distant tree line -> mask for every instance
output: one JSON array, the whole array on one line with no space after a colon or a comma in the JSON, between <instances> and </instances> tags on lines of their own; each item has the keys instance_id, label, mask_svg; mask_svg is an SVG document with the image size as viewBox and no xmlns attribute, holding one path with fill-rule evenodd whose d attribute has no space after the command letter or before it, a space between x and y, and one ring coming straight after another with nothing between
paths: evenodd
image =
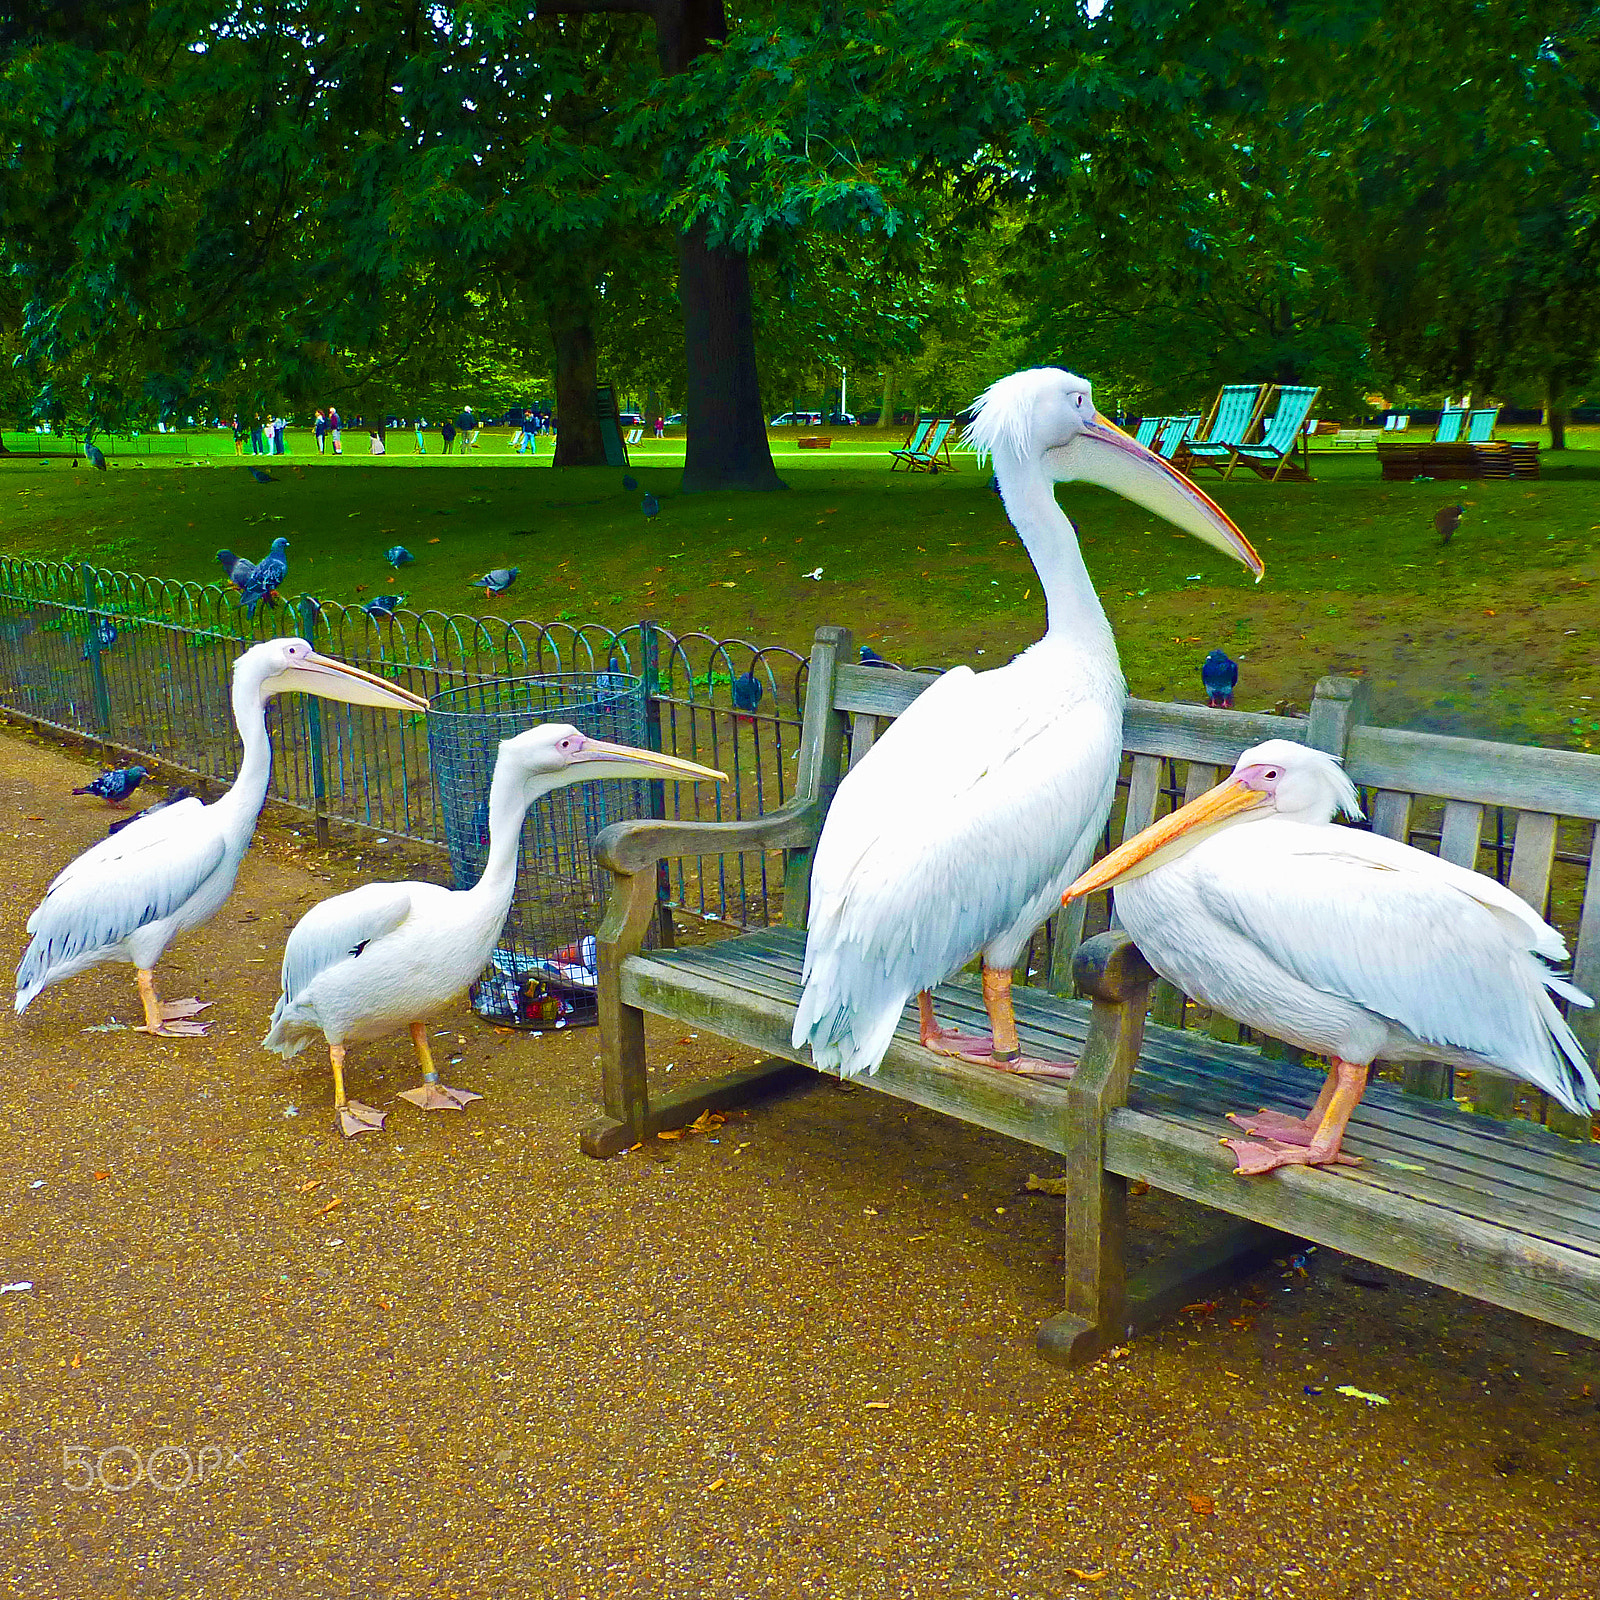
<instances>
[{"instance_id":1,"label":"distant tree line","mask_svg":"<svg viewBox=\"0 0 1600 1600\"><path fill-rule=\"evenodd\" d=\"M0 9L0 403L10 413L112 429L205 409L229 416L337 403L349 413L410 415L549 395L562 419L559 464L602 460L591 395L602 377L688 416L687 488L778 487L762 420L850 374L852 410L954 409L996 374L1030 360L1068 363L1129 411L1190 407L1221 380L1319 381L1332 414L1360 412L1370 391L1413 401L1464 389L1546 408L1557 436L1566 411L1600 382L1600 13L1581 0L1469 0L1441 9L1383 0L1109 0L1098 13L1031 0L756 0L142 0L111 6L59 0Z\"/></svg>"}]
</instances>

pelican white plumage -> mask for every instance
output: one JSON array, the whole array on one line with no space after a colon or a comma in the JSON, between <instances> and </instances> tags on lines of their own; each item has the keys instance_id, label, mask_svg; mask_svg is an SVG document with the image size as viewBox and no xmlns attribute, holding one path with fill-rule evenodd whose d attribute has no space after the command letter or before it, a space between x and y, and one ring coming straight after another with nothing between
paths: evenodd
<instances>
[{"instance_id":1,"label":"pelican white plumage","mask_svg":"<svg viewBox=\"0 0 1600 1600\"><path fill-rule=\"evenodd\" d=\"M569 724L545 724L500 742L488 799L489 852L483 873L471 890L454 891L426 882L373 883L319 903L294 927L284 951L281 993L263 1047L292 1058L320 1035L329 1047L338 1125L347 1136L381 1128L387 1114L346 1097L342 1071L347 1048L408 1027L424 1081L401 1095L425 1110L457 1109L479 1095L440 1084L432 1061L424 1024L461 994L484 970L511 905L524 815L537 798L567 784L594 779L663 779L725 781L725 774L673 756L591 739Z\"/></svg>"},{"instance_id":2,"label":"pelican white plumage","mask_svg":"<svg viewBox=\"0 0 1600 1600\"><path fill-rule=\"evenodd\" d=\"M210 805L194 797L140 816L78 857L56 877L26 925L33 937L17 970L15 1008L21 1013L44 988L108 960L133 963L146 1019L142 1030L167 1037L203 1034L207 1025L191 1020L204 1006L195 998L162 1004L156 993L152 968L176 935L206 923L228 898L253 835L270 776L271 750L265 726L265 704L275 694L291 691L400 711L427 711L427 700L361 669L317 653L306 640L290 637L259 643L234 661L231 709L244 746L244 758L232 787Z\"/></svg>"},{"instance_id":3,"label":"pelican white plumage","mask_svg":"<svg viewBox=\"0 0 1600 1600\"><path fill-rule=\"evenodd\" d=\"M1072 1069L1022 1055L1010 998L1011 969L1065 887L1089 861L1110 809L1121 750L1125 688L1110 627L1079 552L1075 528L1055 503L1054 482L1094 481L1153 511L1261 573L1261 560L1226 514L1190 481L1096 413L1087 381L1059 369L1041 367L998 380L979 400L965 441L991 456L1005 507L1039 575L1047 606L1046 636L1007 665L978 675L962 665L944 674L895 720L836 790L814 858L803 992L791 1036L796 1047L809 1045L816 1065L849 1076L877 1069L909 997L919 995L922 1042L941 1053L1013 1071L1065 1075ZM937 1027L928 990L980 952L992 1038L966 1037Z\"/></svg>"},{"instance_id":4,"label":"pelican white plumage","mask_svg":"<svg viewBox=\"0 0 1600 1600\"><path fill-rule=\"evenodd\" d=\"M1567 959L1565 941L1525 901L1495 880L1383 836L1334 825L1335 814L1360 815L1357 791L1332 756L1289 741L1272 740L1244 752L1227 780L1110 853L1068 889L1068 900L1114 884L1118 917L1153 967L1181 989L1239 1021L1332 1060L1318 1103L1304 1118L1269 1111L1232 1118L1257 1140L1229 1139L1242 1173L1353 1161L1340 1150L1343 1131L1366 1086L1370 1062L1428 1059L1531 1081L1576 1113L1600 1109L1600 1084L1550 993L1587 1008L1591 1000L1545 965Z\"/></svg>"}]
</instances>

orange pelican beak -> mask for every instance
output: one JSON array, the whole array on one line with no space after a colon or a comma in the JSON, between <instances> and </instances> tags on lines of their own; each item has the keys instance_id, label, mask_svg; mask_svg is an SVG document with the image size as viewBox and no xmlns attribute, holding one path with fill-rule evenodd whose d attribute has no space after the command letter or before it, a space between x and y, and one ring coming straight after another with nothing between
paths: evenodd
<instances>
[{"instance_id":1,"label":"orange pelican beak","mask_svg":"<svg viewBox=\"0 0 1600 1600\"><path fill-rule=\"evenodd\" d=\"M1151 870L1183 854L1238 815L1268 802L1269 796L1231 776L1223 782L1157 822L1103 857L1070 885L1061 898L1063 905Z\"/></svg>"}]
</instances>

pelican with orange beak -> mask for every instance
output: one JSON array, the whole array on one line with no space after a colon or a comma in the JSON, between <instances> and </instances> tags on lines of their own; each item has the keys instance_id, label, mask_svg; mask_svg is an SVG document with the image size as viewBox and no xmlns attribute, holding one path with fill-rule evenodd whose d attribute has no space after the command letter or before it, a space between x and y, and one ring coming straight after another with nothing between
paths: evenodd
<instances>
[{"instance_id":1,"label":"pelican with orange beak","mask_svg":"<svg viewBox=\"0 0 1600 1600\"><path fill-rule=\"evenodd\" d=\"M964 442L991 457L1006 511L1032 560L1047 607L1046 636L1005 666L981 674L959 665L930 684L843 779L829 809L813 862L803 991L791 1038L820 1068L849 1076L877 1069L909 999L918 997L920 1042L937 1053L1012 1072L1066 1077L1072 1065L1028 1056L1021 1049L1010 993L1012 969L1067 884L1088 864L1110 811L1121 753L1125 687L1111 630L1080 553L1075 528L1055 502L1054 484L1074 480L1102 484L1261 574L1263 563L1229 517L1195 485L1096 412L1088 382L1064 370L1040 367L999 379L977 402ZM936 1023L930 989L979 954L991 1036L960 1035Z\"/></svg>"},{"instance_id":2,"label":"pelican with orange beak","mask_svg":"<svg viewBox=\"0 0 1600 1600\"><path fill-rule=\"evenodd\" d=\"M1380 835L1334 825L1335 815L1361 816L1357 791L1334 757L1290 741L1272 740L1243 752L1228 779L1111 852L1066 889L1064 903L1111 886L1119 919L1153 967L1178 988L1236 1020L1330 1060L1326 1082L1308 1114L1229 1115L1250 1138L1226 1138L1241 1174L1260 1174L1281 1166L1351 1164L1340 1145L1375 1061L1435 1060L1532 1082L1574 1113L1600 1109L1600 1084L1551 993L1586 1008L1592 1001L1546 965L1567 959L1565 941L1524 900L1490 878Z\"/></svg>"}]
</instances>

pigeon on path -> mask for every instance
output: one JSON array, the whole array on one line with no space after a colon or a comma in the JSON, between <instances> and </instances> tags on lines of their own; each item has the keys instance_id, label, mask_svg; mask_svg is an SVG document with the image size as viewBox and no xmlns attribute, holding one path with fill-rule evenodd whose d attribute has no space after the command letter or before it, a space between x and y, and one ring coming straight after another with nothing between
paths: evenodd
<instances>
[{"instance_id":1,"label":"pigeon on path","mask_svg":"<svg viewBox=\"0 0 1600 1600\"><path fill-rule=\"evenodd\" d=\"M1202 684L1207 695L1207 705L1214 708L1232 708L1238 677L1238 665L1219 649L1214 649L1206 657L1201 668Z\"/></svg>"},{"instance_id":2,"label":"pigeon on path","mask_svg":"<svg viewBox=\"0 0 1600 1600\"><path fill-rule=\"evenodd\" d=\"M139 765L104 771L87 785L73 789L73 795L92 795L106 799L109 804L118 805L124 802L137 788L147 774L146 769Z\"/></svg>"},{"instance_id":3,"label":"pigeon on path","mask_svg":"<svg viewBox=\"0 0 1600 1600\"><path fill-rule=\"evenodd\" d=\"M500 595L510 588L518 576L520 568L507 568L492 569L480 578L470 580L472 587L483 587L486 598Z\"/></svg>"},{"instance_id":4,"label":"pigeon on path","mask_svg":"<svg viewBox=\"0 0 1600 1600\"><path fill-rule=\"evenodd\" d=\"M416 558L403 546L397 545L386 551L386 559L392 567L398 569L414 562Z\"/></svg>"},{"instance_id":5,"label":"pigeon on path","mask_svg":"<svg viewBox=\"0 0 1600 1600\"><path fill-rule=\"evenodd\" d=\"M248 615L253 617L261 600L267 598L276 602L278 589L287 578L287 538L280 537L273 540L268 554L256 566L241 588L241 595Z\"/></svg>"},{"instance_id":6,"label":"pigeon on path","mask_svg":"<svg viewBox=\"0 0 1600 1600\"><path fill-rule=\"evenodd\" d=\"M1448 545L1462 518L1466 507L1458 504L1445 507L1436 512L1433 519L1435 528L1440 535L1442 544Z\"/></svg>"},{"instance_id":7,"label":"pigeon on path","mask_svg":"<svg viewBox=\"0 0 1600 1600\"><path fill-rule=\"evenodd\" d=\"M228 548L217 551L216 559L236 589L243 591L248 580L255 570L255 563L244 557L238 556Z\"/></svg>"}]
</instances>

